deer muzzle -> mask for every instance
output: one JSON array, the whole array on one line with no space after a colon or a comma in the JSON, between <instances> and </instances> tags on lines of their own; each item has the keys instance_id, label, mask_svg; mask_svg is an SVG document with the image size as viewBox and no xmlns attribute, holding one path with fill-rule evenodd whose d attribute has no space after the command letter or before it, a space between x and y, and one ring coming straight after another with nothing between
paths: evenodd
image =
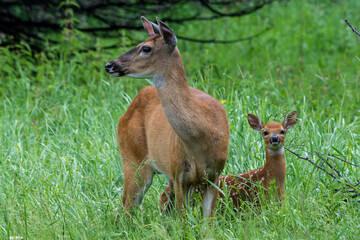
<instances>
[{"instance_id":1,"label":"deer muzzle","mask_svg":"<svg viewBox=\"0 0 360 240\"><path fill-rule=\"evenodd\" d=\"M127 70L120 66L122 65L116 63L115 61L111 61L105 65L105 69L107 73L108 73L112 76L116 77L120 77L126 75Z\"/></svg>"},{"instance_id":2,"label":"deer muzzle","mask_svg":"<svg viewBox=\"0 0 360 240\"><path fill-rule=\"evenodd\" d=\"M275 135L271 137L270 140L270 144L275 145L281 144L280 143L280 138L277 136Z\"/></svg>"}]
</instances>

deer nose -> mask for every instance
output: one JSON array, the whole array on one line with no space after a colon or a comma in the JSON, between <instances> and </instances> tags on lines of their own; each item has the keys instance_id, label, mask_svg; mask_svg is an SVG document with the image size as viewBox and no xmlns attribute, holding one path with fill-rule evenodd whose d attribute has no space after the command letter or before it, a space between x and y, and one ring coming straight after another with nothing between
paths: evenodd
<instances>
[{"instance_id":1,"label":"deer nose","mask_svg":"<svg viewBox=\"0 0 360 240\"><path fill-rule=\"evenodd\" d=\"M276 145L280 143L280 138L277 136L275 135L270 138L270 143L274 145Z\"/></svg>"},{"instance_id":2,"label":"deer nose","mask_svg":"<svg viewBox=\"0 0 360 240\"><path fill-rule=\"evenodd\" d=\"M106 64L105 67L105 68L108 73L111 69L113 64L111 63L113 62L110 62Z\"/></svg>"}]
</instances>

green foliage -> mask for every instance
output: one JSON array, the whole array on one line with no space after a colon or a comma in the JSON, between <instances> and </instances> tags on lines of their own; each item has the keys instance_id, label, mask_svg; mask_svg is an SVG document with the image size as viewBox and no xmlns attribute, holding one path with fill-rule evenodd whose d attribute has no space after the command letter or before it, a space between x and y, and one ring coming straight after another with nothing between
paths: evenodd
<instances>
[{"instance_id":1,"label":"green foliage","mask_svg":"<svg viewBox=\"0 0 360 240\"><path fill-rule=\"evenodd\" d=\"M197 205L182 219L176 214L163 216L158 209L159 196L166 182L164 176L155 176L153 185L146 195L141 206L134 210L134 217L127 218L121 214L117 221L113 216L120 201L123 178L122 168L116 142L116 123L141 88L150 83L140 80L112 78L105 73L104 64L121 54L129 40L125 32L119 39L119 49L103 50L110 42L106 39L89 39L78 34L61 45L49 45L46 51L34 54L26 43L19 44L16 51L0 48L0 227L0 239L16 236L33 239L73 238L80 239L198 239L202 237L220 239L357 239L360 234L360 219L359 206L353 199L343 202L347 196L333 193L339 185L309 164L287 153L287 197L282 204L263 199L261 210L249 204L243 212L234 213L229 206L217 212L212 228L202 220L201 206ZM234 174L262 166L265 157L261 137L249 127L246 118L247 113L256 113L266 122L271 120L282 121L286 114L295 109L299 110L300 120L287 135L287 146L292 149L335 154L359 164L359 82L359 61L355 60L360 46L355 36L342 20L346 17L359 22L356 11L360 4L356 1L312 1L308 0L274 4L263 9L257 14L238 19L225 18L210 26L195 24L188 28L173 28L174 32L203 36L234 39L261 30L265 23L272 22L274 28L254 40L230 45L208 45L178 41L190 85L205 91L222 101L228 113L231 130L231 139L228 162L223 174ZM359 179L360 172L348 165L338 165L345 176L353 180ZM95 51L81 52L84 41L93 42Z\"/></svg>"}]
</instances>

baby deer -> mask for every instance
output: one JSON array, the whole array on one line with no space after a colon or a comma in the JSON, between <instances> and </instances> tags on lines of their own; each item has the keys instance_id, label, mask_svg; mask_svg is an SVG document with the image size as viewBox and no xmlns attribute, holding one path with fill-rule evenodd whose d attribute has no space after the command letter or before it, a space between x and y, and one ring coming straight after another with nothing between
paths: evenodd
<instances>
[{"instance_id":1,"label":"baby deer","mask_svg":"<svg viewBox=\"0 0 360 240\"><path fill-rule=\"evenodd\" d=\"M278 199L283 200L285 196L285 185L286 169L284 149L285 136L288 130L296 124L298 117L298 111L293 111L285 117L284 121L281 124L277 122L270 122L264 126L263 122L256 115L248 114L248 122L252 128L260 132L265 142L266 156L265 166L234 176L219 176L219 185L222 192L228 193L233 202L235 210L236 209L241 206L242 201L254 201L256 194L263 188L268 189L274 180ZM167 194L163 192L160 198L160 207L164 208L168 201ZM168 185L165 189L170 196L170 189ZM199 187L194 190L199 193L201 192ZM219 197L224 198L224 195L220 192ZM225 185L226 191L223 191Z\"/></svg>"}]
</instances>

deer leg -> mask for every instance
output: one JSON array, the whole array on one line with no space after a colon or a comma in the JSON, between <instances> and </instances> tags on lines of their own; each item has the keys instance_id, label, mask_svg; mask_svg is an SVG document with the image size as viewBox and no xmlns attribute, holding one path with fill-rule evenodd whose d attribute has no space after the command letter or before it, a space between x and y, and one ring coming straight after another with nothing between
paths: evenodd
<instances>
[{"instance_id":1,"label":"deer leg","mask_svg":"<svg viewBox=\"0 0 360 240\"><path fill-rule=\"evenodd\" d=\"M212 185L208 185L204 191L203 196L203 219L213 217L216 204L218 195L218 190Z\"/></svg>"},{"instance_id":2,"label":"deer leg","mask_svg":"<svg viewBox=\"0 0 360 240\"><path fill-rule=\"evenodd\" d=\"M181 216L182 214L182 209L183 207L187 207L188 203L189 191L191 187L191 185L189 182L183 181L176 179L174 187L175 194L175 198L176 206Z\"/></svg>"},{"instance_id":3,"label":"deer leg","mask_svg":"<svg viewBox=\"0 0 360 240\"><path fill-rule=\"evenodd\" d=\"M124 184L122 200L124 208L129 209L132 207L140 204L146 192L149 188L151 186L154 173L154 171L152 167L148 165L142 164L144 165L137 165L131 164L131 161L124 161Z\"/></svg>"},{"instance_id":4,"label":"deer leg","mask_svg":"<svg viewBox=\"0 0 360 240\"><path fill-rule=\"evenodd\" d=\"M169 212L173 209L175 201L174 185L172 181L170 179L169 184L162 193L160 199L160 208L164 213Z\"/></svg>"}]
</instances>

